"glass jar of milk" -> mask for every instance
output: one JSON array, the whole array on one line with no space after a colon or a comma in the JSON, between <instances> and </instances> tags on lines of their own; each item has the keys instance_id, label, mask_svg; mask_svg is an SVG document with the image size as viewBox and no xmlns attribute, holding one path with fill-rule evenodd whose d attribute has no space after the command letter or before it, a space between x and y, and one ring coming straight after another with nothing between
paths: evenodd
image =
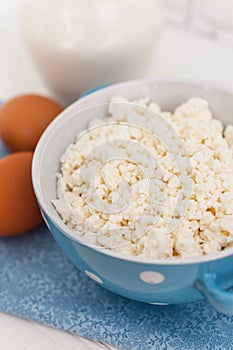
<instances>
[{"instance_id":1,"label":"glass jar of milk","mask_svg":"<svg viewBox=\"0 0 233 350\"><path fill-rule=\"evenodd\" d=\"M26 0L23 5L22 16L23 30L27 45L29 48L42 76L51 90L63 103L68 104L77 99L80 94L89 89L102 84L109 84L125 80L136 79L147 76L154 54L158 34L161 23L161 14L159 1L155 0Z\"/></svg>"}]
</instances>

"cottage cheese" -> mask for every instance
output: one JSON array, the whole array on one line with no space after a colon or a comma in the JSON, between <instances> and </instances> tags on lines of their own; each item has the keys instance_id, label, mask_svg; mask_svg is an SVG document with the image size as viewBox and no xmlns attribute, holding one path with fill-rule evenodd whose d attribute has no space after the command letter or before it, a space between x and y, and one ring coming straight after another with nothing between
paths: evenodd
<instances>
[{"instance_id":1,"label":"cottage cheese","mask_svg":"<svg viewBox=\"0 0 233 350\"><path fill-rule=\"evenodd\" d=\"M162 258L181 258L208 254L220 251L233 245L233 126L227 126L225 131L221 122L213 118L207 102L199 98L193 98L176 108L174 113L163 112L158 105L147 98L130 102L121 97L113 97L109 105L109 114L104 120L96 119L91 122L87 130L79 134L76 141L69 147L61 158L61 167L57 183L57 198L52 201L57 211L65 223L79 235L84 237L92 244L132 256Z\"/></svg>"}]
</instances>

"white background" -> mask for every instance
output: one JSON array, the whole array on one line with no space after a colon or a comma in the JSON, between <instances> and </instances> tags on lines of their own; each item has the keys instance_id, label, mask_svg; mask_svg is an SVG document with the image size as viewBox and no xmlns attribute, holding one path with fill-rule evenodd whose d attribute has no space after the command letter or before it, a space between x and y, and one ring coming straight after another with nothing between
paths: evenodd
<instances>
[{"instance_id":1,"label":"white background","mask_svg":"<svg viewBox=\"0 0 233 350\"><path fill-rule=\"evenodd\" d=\"M189 79L210 82L233 89L233 0L194 0L191 14L187 11L189 0L164 0L165 10L165 25L161 34L153 67L151 77L160 78ZM0 99L4 100L20 93L31 92L50 94L40 77L25 47L21 36L19 22L19 11L21 0L0 0ZM79 337L58 331L10 316L0 314L0 327L1 331L0 344L0 350L48 350L85 349L102 348L102 346L83 340ZM191 15L196 12L196 17Z\"/></svg>"},{"instance_id":2,"label":"white background","mask_svg":"<svg viewBox=\"0 0 233 350\"><path fill-rule=\"evenodd\" d=\"M165 9L166 25L162 32L158 46L157 53L151 75L153 77L204 80L227 86L233 86L233 30L229 31L233 22L233 0L194 0L194 3L201 4L200 9L192 26L186 26L185 20L190 19L186 12L188 0L162 0L161 2L167 5ZM49 93L45 86L32 62L23 42L20 30L19 19L20 5L23 0L0 0L0 77L1 81L0 86L0 98L6 99L16 94L26 92ZM203 17L207 12L208 18L212 15L213 20L212 22ZM203 23L208 23L208 26L203 27ZM219 23L215 24L219 15ZM223 30L225 24L228 30Z\"/></svg>"}]
</instances>

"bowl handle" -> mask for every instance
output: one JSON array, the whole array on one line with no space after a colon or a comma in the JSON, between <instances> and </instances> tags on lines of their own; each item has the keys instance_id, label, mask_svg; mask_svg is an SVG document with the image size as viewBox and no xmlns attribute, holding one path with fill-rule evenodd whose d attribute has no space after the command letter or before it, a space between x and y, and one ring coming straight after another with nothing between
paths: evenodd
<instances>
[{"instance_id":1,"label":"bowl handle","mask_svg":"<svg viewBox=\"0 0 233 350\"><path fill-rule=\"evenodd\" d=\"M216 310L222 313L229 314L233 315L233 293L224 290L219 287L216 282L216 274L212 273L205 273L195 281L195 286L204 297L209 301L211 305L215 307Z\"/></svg>"}]
</instances>

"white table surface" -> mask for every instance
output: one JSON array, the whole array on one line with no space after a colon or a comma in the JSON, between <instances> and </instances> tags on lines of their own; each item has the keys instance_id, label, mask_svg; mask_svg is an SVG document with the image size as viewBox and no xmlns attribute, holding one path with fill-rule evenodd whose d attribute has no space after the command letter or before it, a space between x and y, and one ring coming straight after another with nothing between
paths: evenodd
<instances>
[{"instance_id":1,"label":"white table surface","mask_svg":"<svg viewBox=\"0 0 233 350\"><path fill-rule=\"evenodd\" d=\"M189 79L210 82L223 86L233 88L233 47L215 39L211 40L191 32L183 30L177 26L165 25L160 38L151 76L151 77L158 78ZM0 0L0 45L1 49L0 60L0 98L4 100L16 94L28 92L33 92L51 95L44 84L31 60L29 55L23 43L19 29L18 16L18 11L21 0ZM0 327L1 331L0 342L0 349L3 350L67 350L78 349L82 350L95 349L107 349L104 345L89 341L77 336L43 326L11 316L0 313Z\"/></svg>"}]
</instances>

